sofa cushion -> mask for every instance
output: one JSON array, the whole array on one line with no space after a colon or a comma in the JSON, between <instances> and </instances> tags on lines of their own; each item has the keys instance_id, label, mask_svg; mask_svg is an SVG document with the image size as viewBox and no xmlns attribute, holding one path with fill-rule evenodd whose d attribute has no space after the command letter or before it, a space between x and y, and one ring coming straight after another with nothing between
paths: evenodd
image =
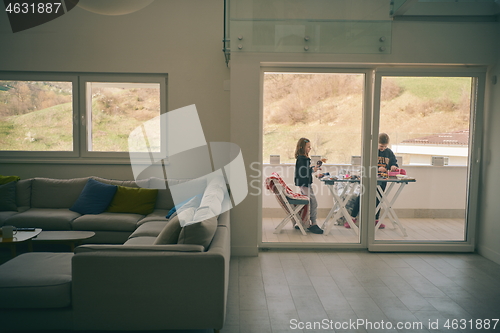
<instances>
[{"instance_id":1,"label":"sofa cushion","mask_svg":"<svg viewBox=\"0 0 500 333\"><path fill-rule=\"evenodd\" d=\"M62 308L71 306L71 284L72 280L71 269L71 261L74 253L51 253L36 252L22 254L0 266L0 304L0 308Z\"/></svg>"},{"instance_id":2,"label":"sofa cushion","mask_svg":"<svg viewBox=\"0 0 500 333\"><path fill-rule=\"evenodd\" d=\"M123 245L153 245L156 240L157 237L149 236L140 236L142 237L137 237L131 238L124 243Z\"/></svg>"},{"instance_id":3,"label":"sofa cushion","mask_svg":"<svg viewBox=\"0 0 500 333\"><path fill-rule=\"evenodd\" d=\"M190 180L168 179L168 189L165 191L161 190L159 196L157 200L157 208L164 209L171 209L176 203L180 203L204 192L207 184L205 177ZM152 178L150 183L150 187L154 188L155 184L161 185L162 181L156 178ZM157 188L163 188L162 186Z\"/></svg>"},{"instance_id":4,"label":"sofa cushion","mask_svg":"<svg viewBox=\"0 0 500 333\"><path fill-rule=\"evenodd\" d=\"M17 186L16 182L9 182L3 185L0 185L0 211L17 211L16 196L16 190Z\"/></svg>"},{"instance_id":5,"label":"sofa cushion","mask_svg":"<svg viewBox=\"0 0 500 333\"><path fill-rule=\"evenodd\" d=\"M107 210L108 212L123 213L128 213L146 215L154 211L158 190L156 189L135 188L122 186L118 186L116 193Z\"/></svg>"},{"instance_id":6,"label":"sofa cushion","mask_svg":"<svg viewBox=\"0 0 500 333\"><path fill-rule=\"evenodd\" d=\"M174 216L177 216L179 219L180 224L183 226L190 222L192 222L194 219L195 214L197 210L197 208L195 207L190 207L181 211L177 214Z\"/></svg>"},{"instance_id":7,"label":"sofa cushion","mask_svg":"<svg viewBox=\"0 0 500 333\"><path fill-rule=\"evenodd\" d=\"M206 250L210 244L215 233L217 228L217 216L213 216L205 220L193 222L183 227L179 235L178 244L187 244L202 245Z\"/></svg>"},{"instance_id":8,"label":"sofa cushion","mask_svg":"<svg viewBox=\"0 0 500 333\"><path fill-rule=\"evenodd\" d=\"M195 213L191 221L181 216L179 220L182 229L179 236L178 241L179 244L194 244L204 246L205 250L208 248L216 231L218 223L218 215L220 214L222 202L227 191L223 177L216 177L210 181L205 190L201 199L200 204Z\"/></svg>"},{"instance_id":9,"label":"sofa cushion","mask_svg":"<svg viewBox=\"0 0 500 333\"><path fill-rule=\"evenodd\" d=\"M150 214L149 214L139 221L138 224L139 226L145 223L152 222L161 222L165 223L169 220L165 217L168 211L163 209L156 209Z\"/></svg>"},{"instance_id":10,"label":"sofa cushion","mask_svg":"<svg viewBox=\"0 0 500 333\"><path fill-rule=\"evenodd\" d=\"M11 217L14 215L15 215L19 212L15 211L0 211L0 227Z\"/></svg>"},{"instance_id":11,"label":"sofa cushion","mask_svg":"<svg viewBox=\"0 0 500 333\"><path fill-rule=\"evenodd\" d=\"M0 175L0 185L6 184L10 182L16 182L20 180L20 177L16 176L6 176Z\"/></svg>"},{"instance_id":12,"label":"sofa cushion","mask_svg":"<svg viewBox=\"0 0 500 333\"><path fill-rule=\"evenodd\" d=\"M189 208L193 207L197 208L200 204L202 196L203 195L199 194L180 203L176 205L170 210L166 216L166 218L170 218L176 213L178 213Z\"/></svg>"},{"instance_id":13,"label":"sofa cushion","mask_svg":"<svg viewBox=\"0 0 500 333\"><path fill-rule=\"evenodd\" d=\"M137 188L141 187L142 188L148 188L149 183L149 179L141 179L136 181L126 180L118 180L102 178L94 176L92 176L93 179L102 183L113 185L130 187Z\"/></svg>"},{"instance_id":14,"label":"sofa cushion","mask_svg":"<svg viewBox=\"0 0 500 333\"><path fill-rule=\"evenodd\" d=\"M32 179L24 179L26 180L21 180L17 182L16 195L16 200L18 208L22 207L25 208L29 208L31 205L31 197Z\"/></svg>"},{"instance_id":15,"label":"sofa cushion","mask_svg":"<svg viewBox=\"0 0 500 333\"><path fill-rule=\"evenodd\" d=\"M77 213L63 208L56 209L44 208L31 208L26 211L16 214L8 219L8 223L17 227L34 227L41 228L44 230L71 230L71 222L81 215Z\"/></svg>"},{"instance_id":16,"label":"sofa cushion","mask_svg":"<svg viewBox=\"0 0 500 333\"><path fill-rule=\"evenodd\" d=\"M105 211L111 202L117 190L117 186L108 184L102 183L93 179L88 179L87 183L83 189L79 197L70 209L81 214L99 214Z\"/></svg>"},{"instance_id":17,"label":"sofa cushion","mask_svg":"<svg viewBox=\"0 0 500 333\"><path fill-rule=\"evenodd\" d=\"M142 217L142 215L136 214L106 212L96 215L83 215L75 219L72 223L72 228L75 230L98 231L126 231L131 232L135 230L138 222Z\"/></svg>"},{"instance_id":18,"label":"sofa cushion","mask_svg":"<svg viewBox=\"0 0 500 333\"><path fill-rule=\"evenodd\" d=\"M69 208L75 203L87 182L88 178L60 179L34 178L32 181L32 188L31 207L38 208Z\"/></svg>"},{"instance_id":19,"label":"sofa cushion","mask_svg":"<svg viewBox=\"0 0 500 333\"><path fill-rule=\"evenodd\" d=\"M129 240L131 238L144 236L157 237L165 227L168 223L166 219L164 222L158 221L153 221L142 224L129 236Z\"/></svg>"},{"instance_id":20,"label":"sofa cushion","mask_svg":"<svg viewBox=\"0 0 500 333\"><path fill-rule=\"evenodd\" d=\"M195 213L194 220L200 220L219 215L221 212L221 208L222 202L224 198L224 192L222 188L216 187L208 188L207 187L207 191L204 195L199 207Z\"/></svg>"},{"instance_id":21,"label":"sofa cushion","mask_svg":"<svg viewBox=\"0 0 500 333\"><path fill-rule=\"evenodd\" d=\"M158 236L155 241L154 245L177 244L181 230L182 229L179 222L179 217L175 216L174 218L170 219Z\"/></svg>"}]
</instances>

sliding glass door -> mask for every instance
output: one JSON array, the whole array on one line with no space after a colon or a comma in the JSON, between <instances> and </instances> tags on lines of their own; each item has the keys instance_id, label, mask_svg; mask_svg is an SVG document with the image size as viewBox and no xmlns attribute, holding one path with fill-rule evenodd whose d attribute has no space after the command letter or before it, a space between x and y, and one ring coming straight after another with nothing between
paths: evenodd
<instances>
[{"instance_id":1,"label":"sliding glass door","mask_svg":"<svg viewBox=\"0 0 500 333\"><path fill-rule=\"evenodd\" d=\"M352 191L347 191L347 183L337 184L328 183L319 179L320 174L329 174L332 179L361 174L361 160L363 145L363 137L366 106L366 94L367 72L338 70L331 71L308 69L285 71L282 69L268 70L262 73L263 87L263 154L262 181L265 187L266 182L275 172L291 190L300 194L300 188L294 184L297 141L301 138L306 138L312 147L309 156L313 165L323 159L322 168L314 174L311 186L317 200L316 223L327 232L320 234L309 232L305 234L295 228L291 220L280 228L281 223L287 216L286 207L280 204L278 196L267 188L263 189L262 245L266 246L273 245L277 247L293 244L313 247L338 245L345 246L361 246L361 234L357 222L350 229L343 226L348 222L339 207L335 205L333 193L352 204L347 197L358 198L363 187L359 182L352 187Z\"/></svg>"},{"instance_id":2,"label":"sliding glass door","mask_svg":"<svg viewBox=\"0 0 500 333\"><path fill-rule=\"evenodd\" d=\"M475 139L475 133L482 130L480 121L484 80L484 73L458 72L407 72L392 70L378 72L375 76L372 153L372 164L377 163L377 169L384 161L379 156L389 156L389 149L394 155L396 165L381 174L390 181L385 183L378 171L376 181L372 181L371 196L377 197L370 210L375 214L366 220L378 220L377 228L368 231L370 250L438 250L461 251L472 250L475 220L479 162L481 146ZM378 138L384 132L389 140L384 153Z\"/></svg>"},{"instance_id":3,"label":"sliding glass door","mask_svg":"<svg viewBox=\"0 0 500 333\"><path fill-rule=\"evenodd\" d=\"M367 248L372 251L473 251L479 162L481 147L474 134L482 132L481 121L485 74L464 69L451 71L446 69L408 70L399 68L359 70L288 68L269 68L262 71L263 92L262 173L263 194L261 246L267 247L354 248ZM295 229L293 220L280 224L289 214L277 195L267 188L269 177L276 173L290 190L300 194L300 188L294 185L296 144L300 138L307 138L312 146L309 155L314 165L318 160L326 159L320 172L314 175L312 187L318 203L316 223L325 230L322 235ZM329 173L329 180L316 178L321 173ZM386 141L379 143L379 136L382 132Z\"/></svg>"}]
</instances>

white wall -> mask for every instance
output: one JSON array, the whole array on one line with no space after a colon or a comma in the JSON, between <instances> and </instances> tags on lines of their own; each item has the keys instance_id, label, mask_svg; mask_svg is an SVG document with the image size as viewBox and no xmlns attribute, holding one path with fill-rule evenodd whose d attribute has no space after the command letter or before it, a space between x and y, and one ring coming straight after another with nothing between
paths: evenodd
<instances>
[{"instance_id":1,"label":"white wall","mask_svg":"<svg viewBox=\"0 0 500 333\"><path fill-rule=\"evenodd\" d=\"M489 106L486 113L485 126L483 163L483 169L481 187L479 217L477 251L482 255L500 264L500 206L499 202L500 194L500 178L499 174L500 166L500 152L499 148L500 140L500 81L495 84L491 84L487 100ZM490 84L495 76L500 79L500 66L497 65L491 72L488 78Z\"/></svg>"},{"instance_id":2,"label":"white wall","mask_svg":"<svg viewBox=\"0 0 500 333\"><path fill-rule=\"evenodd\" d=\"M345 63L375 63L384 64L443 63L477 65L494 65L498 60L498 23L459 23L393 22L391 54L255 54L233 53L230 68L226 68L222 51L223 2L219 0L158 0L142 10L126 16L101 16L76 8L60 18L34 28L13 35L4 10L0 11L0 50L2 54L0 70L21 71L51 71L149 73L168 73L168 110L192 104L197 105L207 141L230 141L241 146L250 182L258 173L250 167L253 162L261 162L260 70L261 62L286 62L322 64ZM113 178L130 179L132 175L129 165L4 163L0 161L0 174L17 174L24 178L38 176L61 178L94 175ZM257 255L258 226L261 215L261 196L249 196L231 212L233 254ZM485 189L485 224L481 234L481 244L499 254L498 238L500 233L496 221L498 206L494 201L498 195L498 186L488 185ZM498 153L491 146L492 161L487 170L493 176L500 163ZM496 84L494 105L498 111L500 105L500 90ZM494 129L500 126L500 116L497 112L492 118ZM500 135L490 130L487 137L499 141ZM372 16L358 8L354 11L362 18ZM224 91L222 83L230 77L230 91Z\"/></svg>"},{"instance_id":3,"label":"white wall","mask_svg":"<svg viewBox=\"0 0 500 333\"><path fill-rule=\"evenodd\" d=\"M355 54L351 55L319 54L269 54L233 53L231 63L231 141L238 144L242 149L250 180L255 180L259 173L254 166L262 162L261 151L261 114L259 100L261 98L260 73L261 64L280 63L321 65L335 67L335 64L347 64L355 68L357 63L364 64L443 64L494 65L498 59L498 23L454 23L410 22L394 21L392 31L392 54ZM239 224L233 230L233 249L238 253L246 254L257 253L257 244L258 222L262 215L261 198L250 196L232 212L233 221Z\"/></svg>"},{"instance_id":4,"label":"white wall","mask_svg":"<svg viewBox=\"0 0 500 333\"><path fill-rule=\"evenodd\" d=\"M135 13L119 16L107 16L92 13L77 7L61 17L39 26L17 33L12 33L7 16L0 3L0 48L2 55L0 70L11 71L97 72L128 73L168 73L168 110L173 110L187 105L196 104L207 142L216 141L229 141L230 136L229 103L229 91L224 90L224 81L230 78L222 50L223 28L223 1L170 0L156 2ZM131 165L65 164L6 164L2 161L0 174L17 174L24 178L36 176L57 177L61 178L94 175L122 179L132 179Z\"/></svg>"}]
</instances>

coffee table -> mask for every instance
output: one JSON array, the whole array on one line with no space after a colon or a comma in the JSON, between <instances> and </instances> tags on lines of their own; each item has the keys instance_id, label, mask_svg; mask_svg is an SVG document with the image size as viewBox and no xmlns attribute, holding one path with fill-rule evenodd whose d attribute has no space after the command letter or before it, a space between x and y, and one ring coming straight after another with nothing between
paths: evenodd
<instances>
[{"instance_id":1,"label":"coffee table","mask_svg":"<svg viewBox=\"0 0 500 333\"><path fill-rule=\"evenodd\" d=\"M5 244L9 246L10 246L12 255L14 258L17 254L16 250L17 244L25 242L29 242L28 244L30 252L32 249L31 244L31 240L35 237L37 237L42 231L42 229L38 228L37 228L33 231L17 231L13 238L9 238L7 239L0 237L0 244Z\"/></svg>"},{"instance_id":2,"label":"coffee table","mask_svg":"<svg viewBox=\"0 0 500 333\"><path fill-rule=\"evenodd\" d=\"M59 243L68 244L72 252L73 252L76 245L83 240L88 239L94 236L96 232L88 231L42 231L39 235L32 239L33 242L40 243L44 242L47 243Z\"/></svg>"}]
</instances>

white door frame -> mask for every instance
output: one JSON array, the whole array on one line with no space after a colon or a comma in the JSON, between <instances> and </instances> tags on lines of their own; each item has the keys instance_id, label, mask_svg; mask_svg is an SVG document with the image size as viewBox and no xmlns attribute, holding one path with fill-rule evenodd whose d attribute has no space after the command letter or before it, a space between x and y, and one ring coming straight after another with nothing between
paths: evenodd
<instances>
[{"instance_id":1,"label":"white door frame","mask_svg":"<svg viewBox=\"0 0 500 333\"><path fill-rule=\"evenodd\" d=\"M469 145L469 155L466 208L466 230L465 241L397 241L375 240L375 228L369 228L366 233L368 237L368 250L375 252L379 251L416 252L473 252L475 248L475 232L478 214L478 200L482 143L480 138L483 131L483 122L486 68L441 68L422 68L414 67L412 68L380 68L376 70L374 79L373 107L371 135L371 165L376 165L378 153L378 142L380 111L381 80L383 76L411 76L434 77L438 76L447 77L472 77L471 106ZM369 200L366 206L368 226L374 225L375 213L375 200ZM376 169L371 168L369 187L369 197L375 197L376 183Z\"/></svg>"}]
</instances>

